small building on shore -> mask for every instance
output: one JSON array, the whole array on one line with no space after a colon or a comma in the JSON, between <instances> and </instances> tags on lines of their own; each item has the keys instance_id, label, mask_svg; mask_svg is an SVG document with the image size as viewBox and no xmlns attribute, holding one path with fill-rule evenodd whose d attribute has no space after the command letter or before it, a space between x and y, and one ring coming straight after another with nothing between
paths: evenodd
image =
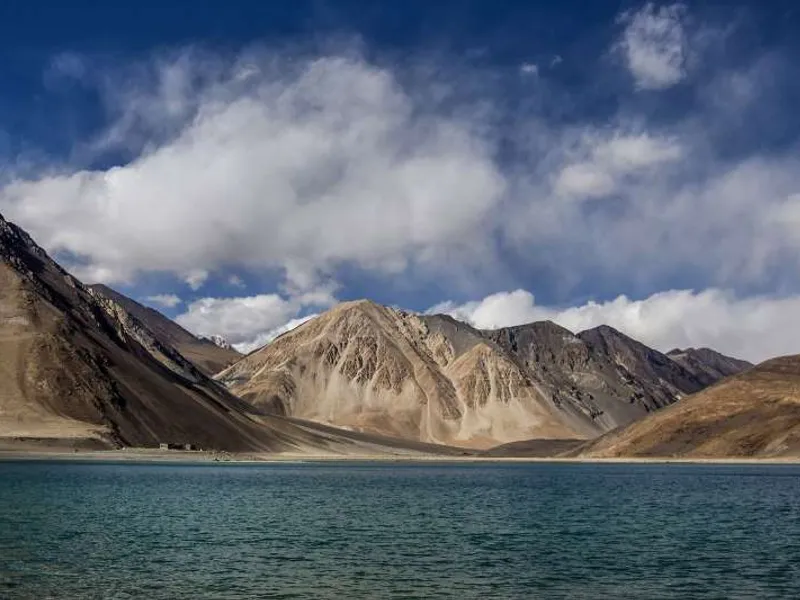
<instances>
[{"instance_id":1,"label":"small building on shore","mask_svg":"<svg viewBox=\"0 0 800 600\"><path fill-rule=\"evenodd\" d=\"M170 443L161 442L159 445L159 450L177 450L194 451L199 449L196 444L188 443Z\"/></svg>"}]
</instances>

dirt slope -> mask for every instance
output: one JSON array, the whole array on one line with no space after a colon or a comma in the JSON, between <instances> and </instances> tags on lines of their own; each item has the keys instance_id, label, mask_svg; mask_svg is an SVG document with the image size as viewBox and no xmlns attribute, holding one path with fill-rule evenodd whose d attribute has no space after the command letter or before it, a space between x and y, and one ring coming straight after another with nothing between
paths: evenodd
<instances>
[{"instance_id":1,"label":"dirt slope","mask_svg":"<svg viewBox=\"0 0 800 600\"><path fill-rule=\"evenodd\" d=\"M207 375L211 376L219 372L243 356L233 348L220 347L209 339L197 337L155 309L143 306L134 300L102 284L88 286L94 291L119 304L131 315L137 319L165 346L171 346L192 362Z\"/></svg>"},{"instance_id":2,"label":"dirt slope","mask_svg":"<svg viewBox=\"0 0 800 600\"><path fill-rule=\"evenodd\" d=\"M621 430L610 433L581 449L579 455L596 457L639 456L720 457L759 457L800 456L800 356L788 356L766 361L751 369L727 379L699 393L688 397Z\"/></svg>"}]
</instances>

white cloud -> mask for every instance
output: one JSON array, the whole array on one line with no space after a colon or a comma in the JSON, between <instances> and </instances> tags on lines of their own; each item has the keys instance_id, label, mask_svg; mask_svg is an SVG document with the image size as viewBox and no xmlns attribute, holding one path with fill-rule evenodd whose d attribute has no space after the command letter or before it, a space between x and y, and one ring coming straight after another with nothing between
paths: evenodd
<instances>
[{"instance_id":1,"label":"white cloud","mask_svg":"<svg viewBox=\"0 0 800 600\"><path fill-rule=\"evenodd\" d=\"M192 290L196 291L200 289L208 279L209 275L208 271L201 269L193 269L185 275L184 281L187 283Z\"/></svg>"},{"instance_id":2,"label":"white cloud","mask_svg":"<svg viewBox=\"0 0 800 600\"><path fill-rule=\"evenodd\" d=\"M196 334L205 336L220 335L237 348L239 344L251 342L258 334L275 329L296 316L298 306L276 294L264 294L250 297L224 298L203 298L189 304L185 313L178 316L176 320L179 324Z\"/></svg>"},{"instance_id":3,"label":"white cloud","mask_svg":"<svg viewBox=\"0 0 800 600\"><path fill-rule=\"evenodd\" d=\"M590 163L576 163L578 164L567 165L559 174L555 184L555 192L561 195L583 198L593 198L602 197L610 194L614 191L616 184L612 174L600 166Z\"/></svg>"},{"instance_id":4,"label":"white cloud","mask_svg":"<svg viewBox=\"0 0 800 600\"><path fill-rule=\"evenodd\" d=\"M233 274L228 277L228 284L234 287L239 288L244 288L245 284L243 280L240 276Z\"/></svg>"},{"instance_id":5,"label":"white cloud","mask_svg":"<svg viewBox=\"0 0 800 600\"><path fill-rule=\"evenodd\" d=\"M647 171L678 160L683 157L683 151L677 140L666 137L660 137L646 133L626 133L622 131L614 131L610 137L607 133L598 133L590 131L583 135L577 148L570 151L569 159L574 160L574 156L578 156L580 161L565 165L556 178L553 188L557 195L583 199L600 198L614 193L625 178L651 174Z\"/></svg>"},{"instance_id":6,"label":"white cloud","mask_svg":"<svg viewBox=\"0 0 800 600\"><path fill-rule=\"evenodd\" d=\"M518 325L548 318L550 314L546 308L537 306L531 293L521 289L513 291L497 293L490 295L479 301L474 301L459 305L449 301L435 305L426 311L427 314L447 314L470 324L479 329L493 329Z\"/></svg>"},{"instance_id":7,"label":"white cloud","mask_svg":"<svg viewBox=\"0 0 800 600\"><path fill-rule=\"evenodd\" d=\"M686 75L686 65L689 51L687 37L684 27L686 8L682 3L658 7L652 3L648 3L638 11L626 13L619 19L625 28L616 46L640 89L664 89L679 83Z\"/></svg>"},{"instance_id":8,"label":"white cloud","mask_svg":"<svg viewBox=\"0 0 800 600\"><path fill-rule=\"evenodd\" d=\"M149 303L168 308L172 308L178 305L182 302L181 298L174 294L159 294L145 297L145 300Z\"/></svg>"},{"instance_id":9,"label":"white cloud","mask_svg":"<svg viewBox=\"0 0 800 600\"><path fill-rule=\"evenodd\" d=\"M682 149L675 139L654 136L647 133L617 135L596 145L592 151L596 161L607 165L615 171L623 174L677 160L681 158L683 154Z\"/></svg>"},{"instance_id":10,"label":"white cloud","mask_svg":"<svg viewBox=\"0 0 800 600\"><path fill-rule=\"evenodd\" d=\"M174 271L196 290L210 273L231 265L267 269L303 265L312 273L348 262L379 273L415 258L426 260L445 252L481 253L471 236L491 226L489 216L501 199L505 183L491 157L491 147L473 131L476 122L438 115L399 85L392 73L358 58L334 56L304 61L281 61L269 55L249 59L248 76L242 80L239 64L206 72L187 58L159 66L155 91L119 93L121 117L101 144L108 145L162 128L175 133L164 141L147 145L135 161L103 171L53 171L34 179L16 179L0 190L0 210L26 228L47 250L66 251L80 258L85 272L107 280L129 280L142 270ZM199 89L194 83L198 70L205 82Z\"/></svg>"},{"instance_id":11,"label":"white cloud","mask_svg":"<svg viewBox=\"0 0 800 600\"><path fill-rule=\"evenodd\" d=\"M532 76L537 76L539 73L539 67L534 63L523 63L520 67L520 71L523 75Z\"/></svg>"},{"instance_id":12,"label":"white cloud","mask_svg":"<svg viewBox=\"0 0 800 600\"><path fill-rule=\"evenodd\" d=\"M184 313L176 317L176 322L197 335L207 336L218 335L223 337L239 351L246 353L267 343L282 333L302 323L313 315L298 317L299 313L306 307L328 307L336 300L325 290L296 297L284 297L278 294L264 294L246 297L212 298L203 298L190 303Z\"/></svg>"},{"instance_id":13,"label":"white cloud","mask_svg":"<svg viewBox=\"0 0 800 600\"><path fill-rule=\"evenodd\" d=\"M517 325L539 320L551 320L575 332L607 324L644 343L665 352L677 347L710 347L728 355L757 362L779 355L800 353L800 295L778 298L761 296L740 299L731 292L718 289L709 289L701 292L689 290L671 290L655 294L641 300L632 300L624 296L602 303L589 302L576 307L558 308L537 305L532 294L524 290L493 294L479 301L459 305L444 303L433 307L428 312L443 312L470 323L479 328L493 328Z\"/></svg>"},{"instance_id":14,"label":"white cloud","mask_svg":"<svg viewBox=\"0 0 800 600\"><path fill-rule=\"evenodd\" d=\"M776 59L722 67L706 59L703 75L679 104L665 94L631 97L630 87L613 92L620 111L596 121L608 108L586 109L596 87L608 91L603 81L589 81L584 89L563 88L556 77L526 87L526 98L500 97L509 81L520 88L518 70L487 73L462 64L452 71L446 57L423 57L423 65L378 66L354 54L308 57L261 50L246 52L232 62L217 56L188 53L173 60L156 60L144 80L122 66L118 78L84 61L80 76L100 80L115 119L95 147L132 150L137 158L113 169L89 171L54 167L46 172L1 172L0 210L24 227L48 250L64 251L67 265L86 281L134 281L141 271L166 271L182 280L195 273L235 286L231 273L248 273L248 284L281 268L285 278L276 289L285 300L330 303L338 274L413 293L429 284L477 295L532 275L558 299L589 291L604 295L622 290L641 295L666 287L703 286L738 290L799 290L795 275L800 251L800 211L789 198L800 192L800 152L782 136L780 148L762 142L764 127L782 128L790 103ZM646 83L662 85L686 73L686 60L698 55L699 28L684 8L648 6L623 18L625 32L617 50ZM538 94L565 100L558 119L542 109Z\"/></svg>"}]
</instances>

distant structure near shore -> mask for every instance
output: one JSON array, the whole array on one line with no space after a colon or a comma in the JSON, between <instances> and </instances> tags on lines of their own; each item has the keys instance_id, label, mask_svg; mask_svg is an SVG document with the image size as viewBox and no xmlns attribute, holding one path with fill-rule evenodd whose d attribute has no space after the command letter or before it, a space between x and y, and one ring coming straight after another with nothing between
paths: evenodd
<instances>
[{"instance_id":1,"label":"distant structure near shore","mask_svg":"<svg viewBox=\"0 0 800 600\"><path fill-rule=\"evenodd\" d=\"M179 450L192 451L200 449L194 444L188 443L181 444L177 443L165 443L163 442L159 444L159 450Z\"/></svg>"}]
</instances>

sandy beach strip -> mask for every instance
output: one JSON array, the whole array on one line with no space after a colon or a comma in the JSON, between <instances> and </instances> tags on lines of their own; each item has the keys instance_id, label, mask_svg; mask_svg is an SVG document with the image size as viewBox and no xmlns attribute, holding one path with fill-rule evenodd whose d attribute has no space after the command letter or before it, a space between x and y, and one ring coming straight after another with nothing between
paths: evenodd
<instances>
[{"instance_id":1,"label":"sandy beach strip","mask_svg":"<svg viewBox=\"0 0 800 600\"><path fill-rule=\"evenodd\" d=\"M98 461L121 462L191 462L220 464L227 463L241 464L246 463L355 462L450 463L454 464L477 463L569 463L592 464L709 464L732 465L755 464L800 464L800 457L770 457L764 458L742 457L621 457L607 458L585 457L568 457L484 456L478 455L460 456L414 453L391 453L357 454L288 452L278 453L233 453L214 451L163 450L152 448L129 448L102 450L77 450L70 448L14 448L7 444L0 444L0 461L18 461L22 460L43 461L49 460L91 462Z\"/></svg>"}]
</instances>

